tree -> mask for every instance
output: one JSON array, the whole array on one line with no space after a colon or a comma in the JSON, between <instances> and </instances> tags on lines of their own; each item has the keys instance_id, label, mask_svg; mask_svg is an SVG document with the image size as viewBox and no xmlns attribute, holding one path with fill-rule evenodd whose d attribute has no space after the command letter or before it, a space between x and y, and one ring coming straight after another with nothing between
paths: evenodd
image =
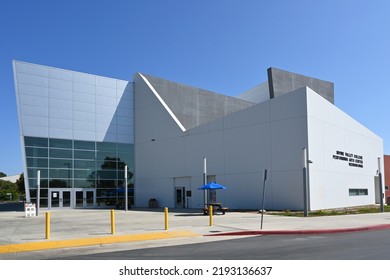
<instances>
[{"instance_id":1,"label":"tree","mask_svg":"<svg viewBox=\"0 0 390 280\"><path fill-rule=\"evenodd\" d=\"M0 172L0 177L7 177L7 174L6 174L2 172Z\"/></svg>"},{"instance_id":2,"label":"tree","mask_svg":"<svg viewBox=\"0 0 390 280\"><path fill-rule=\"evenodd\" d=\"M17 188L16 184L8 181L0 180L0 201L6 201L12 199L10 200L15 200L19 199L19 194L18 196Z\"/></svg>"},{"instance_id":3,"label":"tree","mask_svg":"<svg viewBox=\"0 0 390 280\"><path fill-rule=\"evenodd\" d=\"M20 194L24 194L25 192L25 186L24 177L24 173L22 173L19 178L16 182L17 188L18 186L18 191Z\"/></svg>"}]
</instances>

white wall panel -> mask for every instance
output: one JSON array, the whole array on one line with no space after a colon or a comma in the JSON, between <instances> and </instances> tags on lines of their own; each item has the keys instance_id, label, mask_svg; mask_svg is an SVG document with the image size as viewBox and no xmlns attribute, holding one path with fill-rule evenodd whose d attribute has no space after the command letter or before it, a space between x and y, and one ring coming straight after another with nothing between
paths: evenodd
<instances>
[{"instance_id":1,"label":"white wall panel","mask_svg":"<svg viewBox=\"0 0 390 280\"><path fill-rule=\"evenodd\" d=\"M74 90L75 92L79 92L91 94L95 95L95 89L96 89L94 85L87 84L85 83L80 83L76 82L72 85L74 85ZM77 95L76 93L75 95Z\"/></svg>"},{"instance_id":2,"label":"white wall panel","mask_svg":"<svg viewBox=\"0 0 390 280\"><path fill-rule=\"evenodd\" d=\"M73 83L72 81L60 80L54 79L50 79L49 82L49 87L52 88L64 90L73 91Z\"/></svg>"},{"instance_id":3,"label":"white wall panel","mask_svg":"<svg viewBox=\"0 0 390 280\"><path fill-rule=\"evenodd\" d=\"M103 87L116 89L116 80L111 78L108 78L100 76L96 76L96 85L100 87Z\"/></svg>"},{"instance_id":4,"label":"white wall panel","mask_svg":"<svg viewBox=\"0 0 390 280\"><path fill-rule=\"evenodd\" d=\"M94 113L83 112L75 111L73 112L74 120L77 121L83 121L89 123L90 125L95 123L96 119L96 117Z\"/></svg>"},{"instance_id":5,"label":"white wall panel","mask_svg":"<svg viewBox=\"0 0 390 280\"><path fill-rule=\"evenodd\" d=\"M90 132L82 130L74 130L74 139L80 140L91 141L102 141L97 139L94 132Z\"/></svg>"},{"instance_id":6,"label":"white wall panel","mask_svg":"<svg viewBox=\"0 0 390 280\"><path fill-rule=\"evenodd\" d=\"M109 97L96 95L96 104L108 106L112 106L112 107L116 108L116 98Z\"/></svg>"},{"instance_id":7,"label":"white wall panel","mask_svg":"<svg viewBox=\"0 0 390 280\"><path fill-rule=\"evenodd\" d=\"M95 125L91 125L91 122L76 120L74 122L74 129L77 130L91 132L95 132L96 130Z\"/></svg>"},{"instance_id":8,"label":"white wall panel","mask_svg":"<svg viewBox=\"0 0 390 280\"><path fill-rule=\"evenodd\" d=\"M49 71L49 77L53 79L65 80L68 81L73 81L73 72L68 70L58 69L54 68L50 68Z\"/></svg>"},{"instance_id":9,"label":"white wall panel","mask_svg":"<svg viewBox=\"0 0 390 280\"><path fill-rule=\"evenodd\" d=\"M44 116L48 117L48 109L43 107L33 106L29 105L25 105L21 104L20 107L21 115L41 116L46 117Z\"/></svg>"},{"instance_id":10,"label":"white wall panel","mask_svg":"<svg viewBox=\"0 0 390 280\"><path fill-rule=\"evenodd\" d=\"M96 125L105 124L116 124L116 118L114 116L99 114L97 114L95 115Z\"/></svg>"},{"instance_id":11,"label":"white wall panel","mask_svg":"<svg viewBox=\"0 0 390 280\"><path fill-rule=\"evenodd\" d=\"M72 120L73 118L73 111L69 110L65 110L56 108L49 108L49 114L51 118L55 118L64 119Z\"/></svg>"},{"instance_id":12,"label":"white wall panel","mask_svg":"<svg viewBox=\"0 0 390 280\"><path fill-rule=\"evenodd\" d=\"M132 88L133 84L130 82L122 80L116 80L116 88L117 90L122 92L129 89L130 88Z\"/></svg>"},{"instance_id":13,"label":"white wall panel","mask_svg":"<svg viewBox=\"0 0 390 280\"><path fill-rule=\"evenodd\" d=\"M55 109L61 109L66 110L73 111L73 101L71 100L65 100L61 99L49 98L49 104L50 108Z\"/></svg>"},{"instance_id":14,"label":"white wall panel","mask_svg":"<svg viewBox=\"0 0 390 280\"><path fill-rule=\"evenodd\" d=\"M96 89L96 95L102 96L105 97L109 97L116 98L116 90L112 88L101 87L97 86Z\"/></svg>"},{"instance_id":15,"label":"white wall panel","mask_svg":"<svg viewBox=\"0 0 390 280\"><path fill-rule=\"evenodd\" d=\"M19 73L31 74L32 75L47 77L49 76L49 72L48 68L44 66L27 63L19 62L18 61L15 65L16 67L16 71Z\"/></svg>"},{"instance_id":16,"label":"white wall panel","mask_svg":"<svg viewBox=\"0 0 390 280\"><path fill-rule=\"evenodd\" d=\"M118 107L116 110L116 113L118 116L127 117L129 118L134 116L134 109Z\"/></svg>"},{"instance_id":17,"label":"white wall panel","mask_svg":"<svg viewBox=\"0 0 390 280\"><path fill-rule=\"evenodd\" d=\"M95 95L93 94L88 94L79 92L75 92L74 95L74 101L77 102L90 103L95 104Z\"/></svg>"},{"instance_id":18,"label":"white wall panel","mask_svg":"<svg viewBox=\"0 0 390 280\"><path fill-rule=\"evenodd\" d=\"M47 136L51 138L66 139L73 139L73 130L61 129L54 128L50 128L49 131L49 136Z\"/></svg>"},{"instance_id":19,"label":"white wall panel","mask_svg":"<svg viewBox=\"0 0 390 280\"><path fill-rule=\"evenodd\" d=\"M117 109L115 106L108 106L100 104L96 104L96 114L99 115L108 115L111 117L106 116L107 118L108 119L113 117L114 116Z\"/></svg>"},{"instance_id":20,"label":"white wall panel","mask_svg":"<svg viewBox=\"0 0 390 280\"><path fill-rule=\"evenodd\" d=\"M49 133L48 134L48 129L47 127L33 126L24 125L22 129L23 131L23 135L26 136L37 137L41 137L45 138L48 137Z\"/></svg>"},{"instance_id":21,"label":"white wall panel","mask_svg":"<svg viewBox=\"0 0 390 280\"><path fill-rule=\"evenodd\" d=\"M73 72L73 78L75 83L86 84L94 86L96 85L96 76L94 75L83 73L77 72Z\"/></svg>"},{"instance_id":22,"label":"white wall panel","mask_svg":"<svg viewBox=\"0 0 390 280\"><path fill-rule=\"evenodd\" d=\"M33 106L42 107L47 107L48 105L48 99L47 97L35 96L31 95L19 94L19 100L20 104Z\"/></svg>"},{"instance_id":23,"label":"white wall panel","mask_svg":"<svg viewBox=\"0 0 390 280\"><path fill-rule=\"evenodd\" d=\"M46 117L28 116L22 116L22 122L23 126L31 126L46 127L47 129L48 125L48 118Z\"/></svg>"},{"instance_id":24,"label":"white wall panel","mask_svg":"<svg viewBox=\"0 0 390 280\"><path fill-rule=\"evenodd\" d=\"M19 84L18 86L18 90L19 94L23 94L41 97L48 97L48 87L35 86L31 85Z\"/></svg>"},{"instance_id":25,"label":"white wall panel","mask_svg":"<svg viewBox=\"0 0 390 280\"><path fill-rule=\"evenodd\" d=\"M54 128L55 130L56 128L61 129L72 130L73 128L73 121L68 119L67 119L49 118L49 131Z\"/></svg>"},{"instance_id":26,"label":"white wall panel","mask_svg":"<svg viewBox=\"0 0 390 280\"><path fill-rule=\"evenodd\" d=\"M18 73L17 76L18 83L23 84L39 86L44 87L48 87L49 85L49 79L45 77L33 75Z\"/></svg>"},{"instance_id":27,"label":"white wall panel","mask_svg":"<svg viewBox=\"0 0 390 280\"><path fill-rule=\"evenodd\" d=\"M73 92L68 90L57 89L53 88L49 88L49 97L52 98L66 100L73 100Z\"/></svg>"},{"instance_id":28,"label":"white wall panel","mask_svg":"<svg viewBox=\"0 0 390 280\"><path fill-rule=\"evenodd\" d=\"M124 117L119 115L116 117L117 123L117 124L130 126L134 126L134 118L132 117Z\"/></svg>"},{"instance_id":29,"label":"white wall panel","mask_svg":"<svg viewBox=\"0 0 390 280\"><path fill-rule=\"evenodd\" d=\"M77 111L93 113L95 113L95 104L79 102L74 102L74 110Z\"/></svg>"}]
</instances>

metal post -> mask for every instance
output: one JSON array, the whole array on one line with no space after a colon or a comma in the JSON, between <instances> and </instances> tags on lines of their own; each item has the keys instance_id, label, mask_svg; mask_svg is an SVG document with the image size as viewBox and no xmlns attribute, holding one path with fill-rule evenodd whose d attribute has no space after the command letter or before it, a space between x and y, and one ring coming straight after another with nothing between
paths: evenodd
<instances>
[{"instance_id":1,"label":"metal post","mask_svg":"<svg viewBox=\"0 0 390 280\"><path fill-rule=\"evenodd\" d=\"M114 209L111 209L111 234L115 234L115 213Z\"/></svg>"},{"instance_id":2,"label":"metal post","mask_svg":"<svg viewBox=\"0 0 390 280\"><path fill-rule=\"evenodd\" d=\"M382 180L381 166L380 163L381 158L379 156L378 159L378 169L379 183L379 187L380 203L380 210L381 212L385 212L384 207L383 191Z\"/></svg>"},{"instance_id":3,"label":"metal post","mask_svg":"<svg viewBox=\"0 0 390 280\"><path fill-rule=\"evenodd\" d=\"M206 185L207 183L207 161L206 157L204 157L203 162L204 167L203 176L203 185ZM208 200L207 195L207 190L204 190L204 207L207 208L208 201L206 200Z\"/></svg>"},{"instance_id":4,"label":"metal post","mask_svg":"<svg viewBox=\"0 0 390 280\"><path fill-rule=\"evenodd\" d=\"M127 181L128 177L127 175L128 171L127 173L128 168L126 164L125 166L125 171L124 169L125 175L124 173L125 181L125 211L128 211L128 183Z\"/></svg>"},{"instance_id":5,"label":"metal post","mask_svg":"<svg viewBox=\"0 0 390 280\"><path fill-rule=\"evenodd\" d=\"M213 208L210 204L209 209L209 226L212 226L213 224Z\"/></svg>"},{"instance_id":6,"label":"metal post","mask_svg":"<svg viewBox=\"0 0 390 280\"><path fill-rule=\"evenodd\" d=\"M262 205L261 222L261 229L263 229L263 219L265 203L265 192L267 176L267 169L264 170L263 183L263 190Z\"/></svg>"},{"instance_id":7,"label":"metal post","mask_svg":"<svg viewBox=\"0 0 390 280\"><path fill-rule=\"evenodd\" d=\"M39 214L40 202L40 179L41 181L40 176L40 170L38 170L37 173L37 195L36 212L36 216L40 215Z\"/></svg>"},{"instance_id":8,"label":"metal post","mask_svg":"<svg viewBox=\"0 0 390 280\"><path fill-rule=\"evenodd\" d=\"M308 189L307 182L307 167L308 163L307 154L307 149L305 148L303 148L303 191L304 209L304 217L308 217L308 202L307 195L308 197L307 187Z\"/></svg>"},{"instance_id":9,"label":"metal post","mask_svg":"<svg viewBox=\"0 0 390 280\"><path fill-rule=\"evenodd\" d=\"M164 214L165 220L164 218L165 226L165 230L168 230L168 209L166 206L164 209Z\"/></svg>"},{"instance_id":10,"label":"metal post","mask_svg":"<svg viewBox=\"0 0 390 280\"><path fill-rule=\"evenodd\" d=\"M50 212L46 212L46 239L50 239L50 231L51 233L50 224Z\"/></svg>"}]
</instances>

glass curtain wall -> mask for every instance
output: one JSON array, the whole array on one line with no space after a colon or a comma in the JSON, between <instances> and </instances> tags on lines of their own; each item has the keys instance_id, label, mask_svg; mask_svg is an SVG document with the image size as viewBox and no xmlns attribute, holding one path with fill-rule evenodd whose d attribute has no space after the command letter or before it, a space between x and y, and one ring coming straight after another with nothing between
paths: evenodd
<instances>
[{"instance_id":1,"label":"glass curtain wall","mask_svg":"<svg viewBox=\"0 0 390 280\"><path fill-rule=\"evenodd\" d=\"M37 171L40 170L41 181L40 202L41 207L48 207L48 188L92 188L96 189L96 199L97 207L103 207L109 205L113 205L124 207L125 179L124 169L127 164L128 168L128 196L129 206L134 204L134 186L133 182L134 168L134 149L133 144L127 144L107 142L98 142L58 139L54 139L31 137L24 137L28 176L31 200L36 202L37 176Z\"/></svg>"}]
</instances>

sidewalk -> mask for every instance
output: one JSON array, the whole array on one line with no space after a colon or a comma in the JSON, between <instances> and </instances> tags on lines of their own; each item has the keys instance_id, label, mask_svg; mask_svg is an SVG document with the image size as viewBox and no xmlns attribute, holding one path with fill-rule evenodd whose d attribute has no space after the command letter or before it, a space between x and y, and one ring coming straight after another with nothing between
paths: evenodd
<instances>
[{"instance_id":1,"label":"sidewalk","mask_svg":"<svg viewBox=\"0 0 390 280\"><path fill-rule=\"evenodd\" d=\"M227 235L231 238L245 235L262 234L322 234L351 231L370 230L390 228L390 213L361 214L338 216L306 217L292 217L269 215L264 215L263 229L260 230L261 215L253 212L229 212L225 215L213 215L213 225L209 227L209 216L204 216L199 209L184 209L183 211L171 210L168 216L168 230L165 230L164 213L162 209L142 209L136 210L132 209L126 212L122 210L115 210L115 234L111 234L111 210L74 210L70 210L50 211L51 217L50 228L50 240L46 239L46 225L45 210L41 210L39 216L26 218L23 212L0 212L0 255L17 252L97 245L124 242L138 242L150 240L175 239L177 244L186 243L186 239L192 242L204 242L211 238L224 238L218 235Z\"/></svg>"}]
</instances>

